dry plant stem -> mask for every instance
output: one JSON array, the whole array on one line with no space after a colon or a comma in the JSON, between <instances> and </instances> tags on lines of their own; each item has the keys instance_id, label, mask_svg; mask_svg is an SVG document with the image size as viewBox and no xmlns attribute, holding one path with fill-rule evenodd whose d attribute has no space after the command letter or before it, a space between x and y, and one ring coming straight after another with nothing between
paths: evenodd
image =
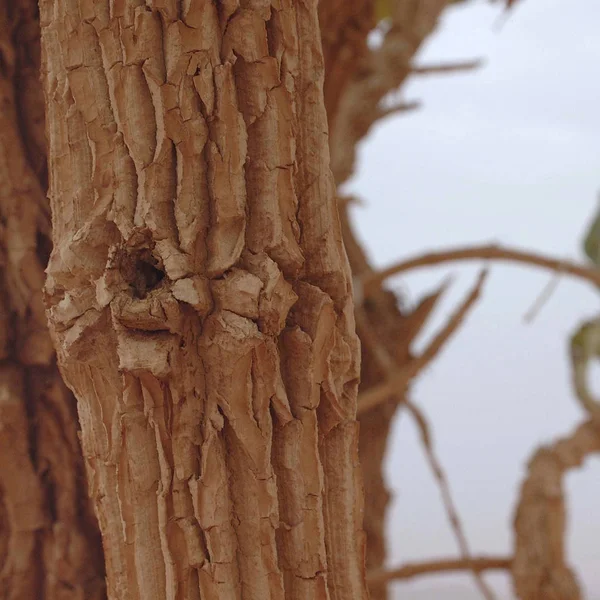
<instances>
[{"instance_id":1,"label":"dry plant stem","mask_svg":"<svg viewBox=\"0 0 600 600\"><path fill-rule=\"evenodd\" d=\"M546 285L531 307L525 314L523 318L526 323L532 323L545 305L549 300L556 289L557 289L561 274L557 272Z\"/></svg>"},{"instance_id":2,"label":"dry plant stem","mask_svg":"<svg viewBox=\"0 0 600 600\"><path fill-rule=\"evenodd\" d=\"M357 447L356 397L359 370L349 271L341 237L332 177L328 167L327 125L322 93L323 69L316 2L190 2L162 1L156 10L139 1L88 0L75 12L69 0L42 0L43 77L47 102L50 175L55 244L50 262L47 289L50 321L63 375L77 397L88 476L103 535L110 598L133 600L197 600L366 599L362 496Z\"/></svg>"},{"instance_id":3,"label":"dry plant stem","mask_svg":"<svg viewBox=\"0 0 600 600\"><path fill-rule=\"evenodd\" d=\"M429 466L438 484L448 519L458 544L462 559L468 562L472 559L469 546L460 518L450 491L449 483L441 464L434 450L430 428L424 415L414 403L406 399L405 406L417 424ZM495 596L484 580L479 570L472 569L475 583L486 600L494 600Z\"/></svg>"},{"instance_id":4,"label":"dry plant stem","mask_svg":"<svg viewBox=\"0 0 600 600\"><path fill-rule=\"evenodd\" d=\"M105 598L104 569L99 533L88 497L79 440L75 399L62 382L48 330L42 297L44 273L50 250L50 217L46 197L46 179L43 94L39 78L39 25L36 0L16 0L0 3L0 599L5 600L101 600Z\"/></svg>"},{"instance_id":5,"label":"dry plant stem","mask_svg":"<svg viewBox=\"0 0 600 600\"><path fill-rule=\"evenodd\" d=\"M414 358L405 365L396 370L384 383L360 393L358 400L358 414L364 413L383 402L392 394L405 389L413 378L431 363L463 321L470 309L480 296L481 290L487 276L487 271L483 270L480 274L474 287L457 310L420 356Z\"/></svg>"},{"instance_id":6,"label":"dry plant stem","mask_svg":"<svg viewBox=\"0 0 600 600\"><path fill-rule=\"evenodd\" d=\"M597 421L589 420L581 425L569 436L549 446L538 449L529 462L527 476L522 486L514 520L515 538L515 550L512 571L514 591L520 600L580 600L582 596L575 575L566 562L564 546L566 511L563 489L563 479L566 471L580 466L588 455L600 452L600 427Z\"/></svg>"},{"instance_id":7,"label":"dry plant stem","mask_svg":"<svg viewBox=\"0 0 600 600\"><path fill-rule=\"evenodd\" d=\"M497 260L514 262L549 269L580 278L596 285L600 285L600 271L569 261L561 260L534 253L492 245L485 245L443 251L425 254L398 263L380 271L368 274L362 278L363 293L366 298L376 291L387 278L418 268L463 260Z\"/></svg>"},{"instance_id":8,"label":"dry plant stem","mask_svg":"<svg viewBox=\"0 0 600 600\"><path fill-rule=\"evenodd\" d=\"M416 75L435 75L453 73L476 70L482 67L484 63L484 61L480 59L468 61L443 64L416 66L411 67L411 74Z\"/></svg>"},{"instance_id":9,"label":"dry plant stem","mask_svg":"<svg viewBox=\"0 0 600 600\"><path fill-rule=\"evenodd\" d=\"M387 570L383 569L377 571L369 572L367 578L369 584L410 579L414 577L461 571L470 571L480 573L491 570L506 570L510 569L512 560L506 557L473 557L469 559L460 558L458 559L447 559L418 563L408 563L396 568Z\"/></svg>"}]
</instances>

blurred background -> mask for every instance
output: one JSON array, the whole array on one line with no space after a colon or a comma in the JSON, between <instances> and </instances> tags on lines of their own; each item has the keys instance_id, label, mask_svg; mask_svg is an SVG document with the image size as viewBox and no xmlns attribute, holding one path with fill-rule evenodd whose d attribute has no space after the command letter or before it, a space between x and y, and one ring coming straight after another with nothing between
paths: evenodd
<instances>
[{"instance_id":1,"label":"blurred background","mask_svg":"<svg viewBox=\"0 0 600 600\"><path fill-rule=\"evenodd\" d=\"M402 88L403 100L423 99L423 109L380 121L361 145L357 173L343 189L366 200L364 205L351 208L356 231L375 266L385 266L400 259L436 249L491 242L538 251L561 258L583 260L582 239L597 209L600 186L600 86L596 78L600 61L600 3L587 0L525 0L518 3L502 25L498 7L481 0L449 9L415 62L429 63L484 57L485 67L471 73L413 79ZM494 262L481 301L440 357L414 383L411 392L431 421L436 448L443 463L474 554L510 554L512 547L512 516L526 463L536 447L569 433L584 416L572 393L567 355L569 338L580 322L598 313L600 294L591 286L565 276L532 324L522 319L554 274L511 264ZM398 411L385 466L393 496L388 524L389 566L413 560L456 555L456 547L436 487L427 468L414 426L403 411ZM589 600L600 600L600 459L591 457L581 470L570 472L566 480L569 507L568 554ZM415 346L420 348L444 321L472 284L480 263L448 264L390 280L389 286L400 293L409 305L437 286L450 273L455 275L453 285ZM481 597L468 574L430 577L394 584L392 597L405 600L469 600ZM508 575L484 575L503 600L513 599ZM593 375L592 388L600 392L600 369Z\"/></svg>"}]
</instances>

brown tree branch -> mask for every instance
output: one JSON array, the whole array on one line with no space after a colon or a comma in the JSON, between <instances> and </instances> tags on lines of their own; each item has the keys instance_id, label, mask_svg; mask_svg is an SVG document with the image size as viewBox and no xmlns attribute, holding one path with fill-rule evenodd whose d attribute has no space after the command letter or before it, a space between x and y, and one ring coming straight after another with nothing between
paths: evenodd
<instances>
[{"instance_id":1,"label":"brown tree branch","mask_svg":"<svg viewBox=\"0 0 600 600\"><path fill-rule=\"evenodd\" d=\"M549 446L539 448L529 462L527 475L522 485L514 521L515 541L514 559L511 567L515 592L521 600L555 599L566 600L581 600L581 594L576 576L567 563L565 545L566 508L563 487L564 477L567 471L580 466L588 455L600 452L600 428L597 422L591 419L578 426L570 435Z\"/></svg>"},{"instance_id":2,"label":"brown tree branch","mask_svg":"<svg viewBox=\"0 0 600 600\"><path fill-rule=\"evenodd\" d=\"M408 563L394 569L386 570L383 569L371 572L367 574L367 579L369 583L378 583L396 580L404 580L419 576L469 570L470 571L482 572L488 570L506 570L511 568L512 559L508 557L477 557L469 559L445 559L420 563Z\"/></svg>"},{"instance_id":3,"label":"brown tree branch","mask_svg":"<svg viewBox=\"0 0 600 600\"><path fill-rule=\"evenodd\" d=\"M330 121L330 136L331 166L335 181L339 185L348 179L353 171L357 144L368 132L370 128L379 117L379 103L389 92L399 88L411 73L411 62L426 38L433 32L440 16L451 0L400 0L396 5L391 20L391 25L380 47L365 54L359 68L340 94L339 89L334 91L339 97L334 119Z\"/></svg>"},{"instance_id":4,"label":"brown tree branch","mask_svg":"<svg viewBox=\"0 0 600 600\"><path fill-rule=\"evenodd\" d=\"M484 260L501 260L525 264L562 272L585 280L600 287L600 270L584 266L571 261L558 259L531 252L501 247L493 245L483 245L436 252L425 254L400 262L380 271L369 274L362 278L362 288L364 296L367 297L377 289L386 278L421 267L431 266L454 261L483 259Z\"/></svg>"},{"instance_id":5,"label":"brown tree branch","mask_svg":"<svg viewBox=\"0 0 600 600\"><path fill-rule=\"evenodd\" d=\"M481 68L485 62L481 59L476 59L474 60L451 63L443 63L431 65L415 66L411 67L411 74L416 75L432 75L452 73L475 70Z\"/></svg>"},{"instance_id":6,"label":"brown tree branch","mask_svg":"<svg viewBox=\"0 0 600 600\"><path fill-rule=\"evenodd\" d=\"M378 120L391 116L395 115L414 111L419 109L423 106L421 101L412 101L394 105L388 108L383 108L379 109L376 118Z\"/></svg>"},{"instance_id":7,"label":"brown tree branch","mask_svg":"<svg viewBox=\"0 0 600 600\"><path fill-rule=\"evenodd\" d=\"M398 370L383 383L359 394L357 412L360 414L376 406L387 399L394 393L404 389L412 379L434 359L462 322L470 309L478 298L487 275L487 271L483 270L480 274L474 287L458 309L451 317L443 328L435 337L423 353Z\"/></svg>"}]
</instances>

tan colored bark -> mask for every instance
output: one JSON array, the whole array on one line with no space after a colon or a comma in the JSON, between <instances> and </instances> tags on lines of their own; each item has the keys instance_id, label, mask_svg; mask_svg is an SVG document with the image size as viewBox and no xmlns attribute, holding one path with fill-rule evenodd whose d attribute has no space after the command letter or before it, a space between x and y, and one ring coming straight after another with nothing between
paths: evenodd
<instances>
[{"instance_id":1,"label":"tan colored bark","mask_svg":"<svg viewBox=\"0 0 600 600\"><path fill-rule=\"evenodd\" d=\"M0 597L4 600L54 600L99 599L104 597L103 563L98 532L86 491L74 399L61 381L47 328L42 299L43 273L50 249L50 218L45 196L46 181L43 96L39 78L39 27L36 2L31 0L0 3Z\"/></svg>"},{"instance_id":2,"label":"tan colored bark","mask_svg":"<svg viewBox=\"0 0 600 600\"><path fill-rule=\"evenodd\" d=\"M329 1L320 2L319 11L326 64L325 96L330 130L330 145L334 177L339 184L345 181L353 171L356 146L376 120L383 114L379 105L384 96L404 83L411 71L413 58L422 43L433 30L448 0L401 0L397 3L394 22L380 49L369 50L366 44L366 38L373 25L373 0L354 0L347 2ZM379 569L384 565L386 556L386 515L389 497L383 474L383 465L392 419L404 397L396 392L385 401L360 415L359 454L365 486L365 504L364 527L367 538L367 566L369 571ZM363 303L365 324L399 366L407 365L412 359L410 345L436 303L426 300L412 313L401 311L395 294L378 285ZM347 211L348 203L339 202L344 242L355 281L369 278L374 271L354 234ZM361 353L361 393L374 389L385 380L385 374L375 354L363 343ZM370 581L369 588L372 600L384 600L388 597L386 581Z\"/></svg>"},{"instance_id":3,"label":"tan colored bark","mask_svg":"<svg viewBox=\"0 0 600 600\"><path fill-rule=\"evenodd\" d=\"M566 506L563 489L563 478L569 470L581 466L587 456L600 452L600 426L597 420L591 419L581 424L568 436L549 446L541 447L535 452L528 465L527 476L522 484L514 518L515 548L512 569L513 585L516 596L522 600L580 600L582 595L576 575L568 565L565 546Z\"/></svg>"},{"instance_id":4,"label":"tan colored bark","mask_svg":"<svg viewBox=\"0 0 600 600\"><path fill-rule=\"evenodd\" d=\"M51 197L55 240L47 286L50 319L63 375L77 397L89 481L103 536L110 597L147 600L169 598L365 598L361 487L357 452L356 393L358 382L358 342L355 336L347 261L342 245L330 170L322 89L323 69L315 2L178 2L42 0L43 76L47 102Z\"/></svg>"}]
</instances>

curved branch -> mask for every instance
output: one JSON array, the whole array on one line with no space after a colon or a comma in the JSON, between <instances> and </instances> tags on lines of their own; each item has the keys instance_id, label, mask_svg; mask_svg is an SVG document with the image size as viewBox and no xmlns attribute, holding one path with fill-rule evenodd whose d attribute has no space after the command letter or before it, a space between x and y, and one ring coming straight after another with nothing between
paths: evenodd
<instances>
[{"instance_id":1,"label":"curved branch","mask_svg":"<svg viewBox=\"0 0 600 600\"><path fill-rule=\"evenodd\" d=\"M511 567L515 594L522 600L552 599L559 600L581 600L581 594L576 576L566 562L565 549L566 506L563 489L563 482L566 472L581 465L588 455L600 452L600 425L592 420L587 420L568 436L549 446L539 448L529 462L527 475L521 487L514 519L515 543L514 559Z\"/></svg>"},{"instance_id":2,"label":"curved branch","mask_svg":"<svg viewBox=\"0 0 600 600\"><path fill-rule=\"evenodd\" d=\"M395 580L403 580L418 576L452 572L461 571L471 571L480 572L488 570L506 570L511 568L512 559L508 557L479 557L468 559L447 559L421 563L408 563L397 568L388 570L379 570L371 572L367 574L367 580L370 584L375 583L380 583Z\"/></svg>"},{"instance_id":3,"label":"curved branch","mask_svg":"<svg viewBox=\"0 0 600 600\"><path fill-rule=\"evenodd\" d=\"M442 263L465 260L501 260L515 262L561 272L580 278L600 287L600 270L572 262L558 259L531 252L506 248L494 245L484 245L456 249L424 254L398 263L380 271L369 274L362 278L362 287L365 297L375 292L384 280L392 276L421 267L437 265Z\"/></svg>"}]
</instances>

